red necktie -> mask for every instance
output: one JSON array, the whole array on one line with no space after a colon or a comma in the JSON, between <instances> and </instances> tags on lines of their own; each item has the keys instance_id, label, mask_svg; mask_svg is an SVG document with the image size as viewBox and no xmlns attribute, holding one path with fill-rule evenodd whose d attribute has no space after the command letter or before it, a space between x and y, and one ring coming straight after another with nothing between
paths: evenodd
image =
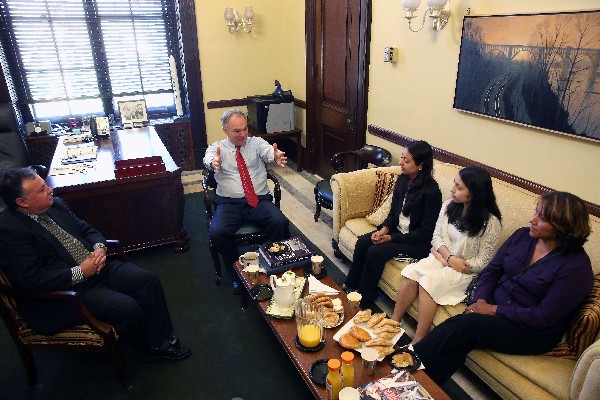
<instances>
[{"instance_id":1,"label":"red necktie","mask_svg":"<svg viewBox=\"0 0 600 400\"><path fill-rule=\"evenodd\" d=\"M242 185L248 204L253 207L257 206L259 201L254 189L246 164L240 151L240 147L236 145L236 158L237 164L241 179Z\"/></svg>"}]
</instances>

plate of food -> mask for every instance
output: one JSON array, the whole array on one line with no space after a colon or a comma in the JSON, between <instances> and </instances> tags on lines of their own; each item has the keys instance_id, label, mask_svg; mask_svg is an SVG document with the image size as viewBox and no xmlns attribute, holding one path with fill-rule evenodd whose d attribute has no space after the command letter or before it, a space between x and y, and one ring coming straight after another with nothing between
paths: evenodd
<instances>
[{"instance_id":1,"label":"plate of food","mask_svg":"<svg viewBox=\"0 0 600 400\"><path fill-rule=\"evenodd\" d=\"M413 351L407 348L402 348L397 350L391 355L389 360L392 367L399 369L407 370L408 372L412 372L417 370L421 366L421 361L418 355Z\"/></svg>"},{"instance_id":2,"label":"plate of food","mask_svg":"<svg viewBox=\"0 0 600 400\"><path fill-rule=\"evenodd\" d=\"M333 337L342 347L362 353L363 350L369 347L375 348L379 354L378 361L382 361L388 355L394 352L394 345L400 338L404 332L399 323L387 317L384 312L373 314L370 308L356 314L353 319L349 320Z\"/></svg>"},{"instance_id":3,"label":"plate of food","mask_svg":"<svg viewBox=\"0 0 600 400\"><path fill-rule=\"evenodd\" d=\"M331 296L323 294L314 294L306 297L309 303L317 305L322 310L323 314L322 320L324 328L334 328L341 325L344 320L344 314L341 299L337 298L332 298Z\"/></svg>"},{"instance_id":4,"label":"plate of food","mask_svg":"<svg viewBox=\"0 0 600 400\"><path fill-rule=\"evenodd\" d=\"M289 249L288 245L284 242L273 242L266 247L269 254L273 255L274 256L280 255L285 253L290 250Z\"/></svg>"}]
</instances>

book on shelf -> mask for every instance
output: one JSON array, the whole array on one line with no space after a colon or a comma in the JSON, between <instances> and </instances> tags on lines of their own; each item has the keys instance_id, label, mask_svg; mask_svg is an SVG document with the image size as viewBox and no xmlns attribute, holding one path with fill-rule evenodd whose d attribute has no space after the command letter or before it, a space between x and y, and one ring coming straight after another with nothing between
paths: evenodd
<instances>
[{"instance_id":1,"label":"book on shelf","mask_svg":"<svg viewBox=\"0 0 600 400\"><path fill-rule=\"evenodd\" d=\"M408 371L402 370L400 371L393 371L388 375L370 382L359 387L360 397L361 400L433 400L432 396L416 381Z\"/></svg>"}]
</instances>

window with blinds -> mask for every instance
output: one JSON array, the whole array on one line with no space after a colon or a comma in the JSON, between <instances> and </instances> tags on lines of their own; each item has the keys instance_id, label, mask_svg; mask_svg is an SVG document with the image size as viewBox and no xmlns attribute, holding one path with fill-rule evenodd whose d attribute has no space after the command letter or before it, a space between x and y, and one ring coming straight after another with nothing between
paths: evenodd
<instances>
[{"instance_id":1,"label":"window with blinds","mask_svg":"<svg viewBox=\"0 0 600 400\"><path fill-rule=\"evenodd\" d=\"M176 114L171 80L170 55L174 57L179 76L181 76L181 50L176 0L0 0L1 28L0 36L11 76L20 104L28 104L35 119L63 120L70 116L95 114L104 115L115 114L118 110L117 101L145 99L149 116L162 117Z\"/></svg>"}]
</instances>

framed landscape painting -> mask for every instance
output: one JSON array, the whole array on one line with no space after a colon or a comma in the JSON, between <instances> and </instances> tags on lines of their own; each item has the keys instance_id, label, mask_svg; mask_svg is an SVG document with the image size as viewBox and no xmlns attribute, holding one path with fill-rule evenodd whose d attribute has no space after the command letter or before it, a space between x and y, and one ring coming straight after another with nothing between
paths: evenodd
<instances>
[{"instance_id":1,"label":"framed landscape painting","mask_svg":"<svg viewBox=\"0 0 600 400\"><path fill-rule=\"evenodd\" d=\"M464 16L462 37L454 102L454 108L459 110L600 142L600 10L564 13L491 16Z\"/></svg>"}]
</instances>

